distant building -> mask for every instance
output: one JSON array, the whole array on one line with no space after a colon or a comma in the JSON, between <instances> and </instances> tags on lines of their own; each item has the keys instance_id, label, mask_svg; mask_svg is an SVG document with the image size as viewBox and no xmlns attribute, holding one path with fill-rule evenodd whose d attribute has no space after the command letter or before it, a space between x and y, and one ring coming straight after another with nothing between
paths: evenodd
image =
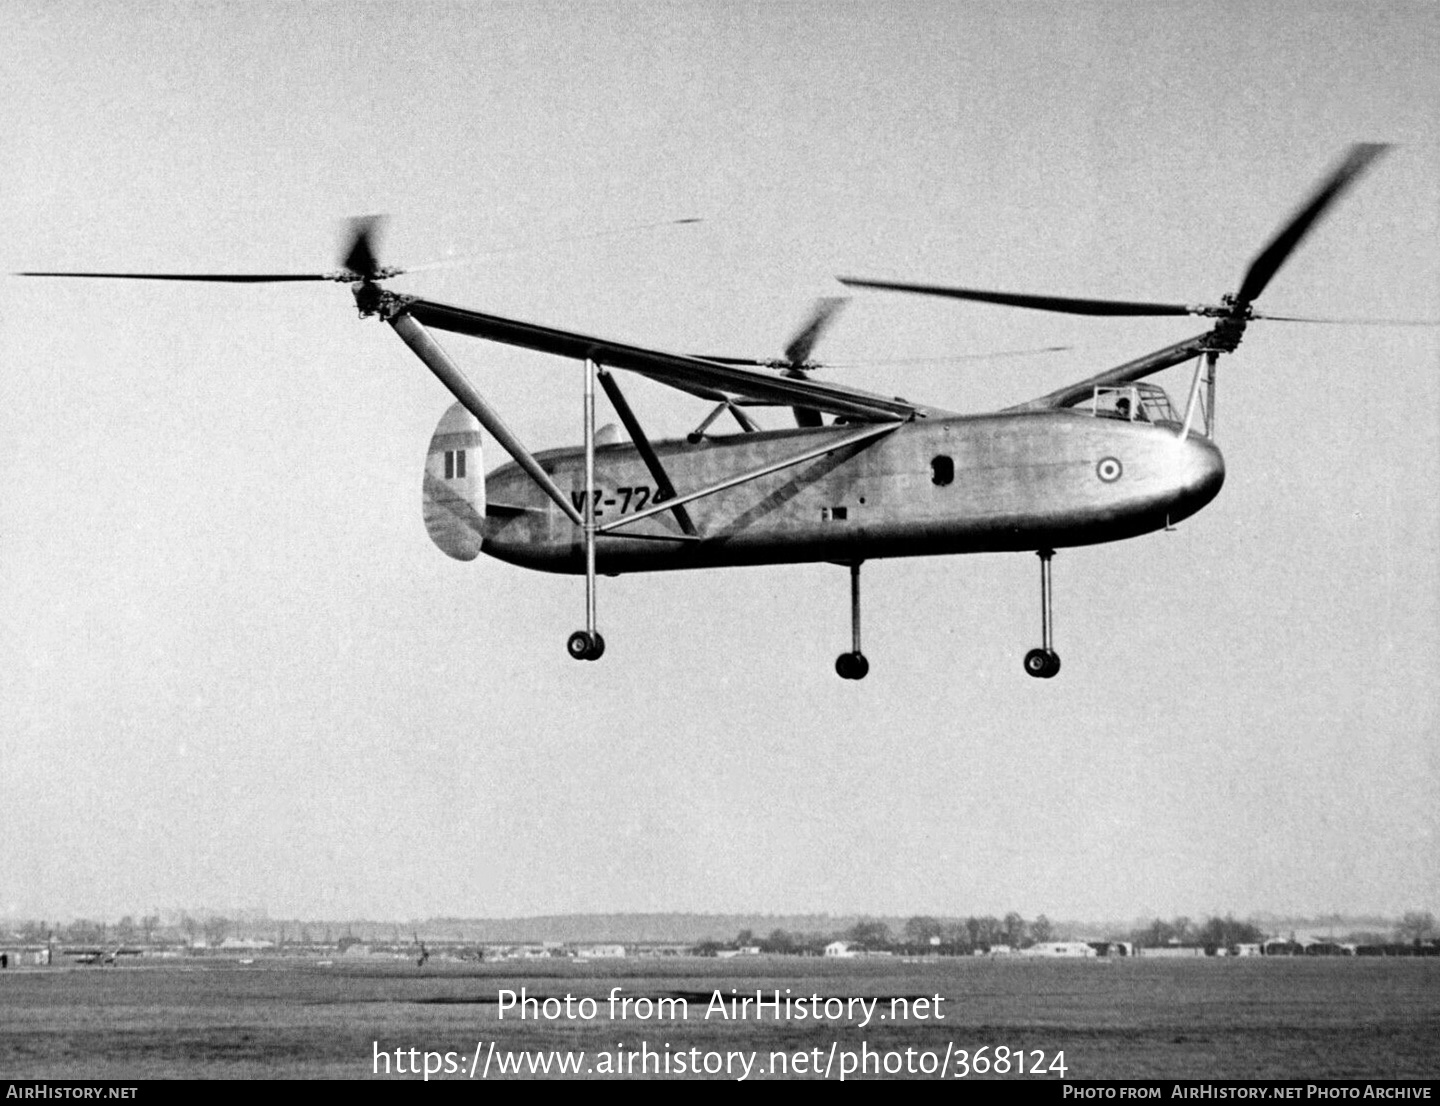
<instances>
[{"instance_id":1,"label":"distant building","mask_svg":"<svg viewBox=\"0 0 1440 1106\"><path fill-rule=\"evenodd\" d=\"M1094 958L1098 951L1088 943L1077 941L1052 941L1039 943L1025 950L1022 955L1044 957Z\"/></svg>"},{"instance_id":2,"label":"distant building","mask_svg":"<svg viewBox=\"0 0 1440 1106\"><path fill-rule=\"evenodd\" d=\"M224 939L218 947L224 950L257 951L272 949L275 942L263 939L248 939L236 937L229 937Z\"/></svg>"},{"instance_id":3,"label":"distant building","mask_svg":"<svg viewBox=\"0 0 1440 1106\"><path fill-rule=\"evenodd\" d=\"M617 959L626 957L626 950L624 946L619 944L595 944L597 945L578 946L575 951L576 958L584 959Z\"/></svg>"},{"instance_id":4,"label":"distant building","mask_svg":"<svg viewBox=\"0 0 1440 1106\"><path fill-rule=\"evenodd\" d=\"M857 949L849 942L837 940L825 946L824 953L825 957L854 957L859 954Z\"/></svg>"}]
</instances>

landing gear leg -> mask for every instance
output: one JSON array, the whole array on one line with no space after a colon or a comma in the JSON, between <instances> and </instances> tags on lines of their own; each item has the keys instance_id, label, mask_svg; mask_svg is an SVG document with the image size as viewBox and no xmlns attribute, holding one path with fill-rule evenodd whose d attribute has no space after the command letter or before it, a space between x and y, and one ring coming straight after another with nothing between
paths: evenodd
<instances>
[{"instance_id":1,"label":"landing gear leg","mask_svg":"<svg viewBox=\"0 0 1440 1106\"><path fill-rule=\"evenodd\" d=\"M603 655L605 647L604 639L596 629L596 542L594 476L595 363L587 358L585 362L584 402L585 497L582 528L585 554L586 598L586 630L572 633L567 643L567 649L571 657L578 660L597 660Z\"/></svg>"},{"instance_id":2,"label":"landing gear leg","mask_svg":"<svg viewBox=\"0 0 1440 1106\"><path fill-rule=\"evenodd\" d=\"M1037 552L1041 562L1042 648L1029 650L1024 659L1024 667L1027 674L1036 678L1053 678L1060 669L1060 658L1053 648L1053 617L1051 595L1051 562L1055 550L1045 549Z\"/></svg>"},{"instance_id":3,"label":"landing gear leg","mask_svg":"<svg viewBox=\"0 0 1440 1106\"><path fill-rule=\"evenodd\" d=\"M837 674L843 679L858 680L863 679L869 671L868 661L861 651L860 560L850 565L851 582L852 652L842 654L838 657L835 666Z\"/></svg>"}]
</instances>

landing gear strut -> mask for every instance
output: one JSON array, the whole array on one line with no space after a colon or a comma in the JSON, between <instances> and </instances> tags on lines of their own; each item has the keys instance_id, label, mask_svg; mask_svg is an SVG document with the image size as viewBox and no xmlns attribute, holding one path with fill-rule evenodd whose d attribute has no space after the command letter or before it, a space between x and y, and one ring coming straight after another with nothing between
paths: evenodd
<instances>
[{"instance_id":1,"label":"landing gear strut","mask_svg":"<svg viewBox=\"0 0 1440 1106\"><path fill-rule=\"evenodd\" d=\"M1055 550L1046 549L1036 552L1041 561L1042 646L1027 653L1023 662L1026 673L1032 677L1050 679L1060 671L1060 658L1053 648L1053 618L1051 598L1051 561Z\"/></svg>"},{"instance_id":2,"label":"landing gear strut","mask_svg":"<svg viewBox=\"0 0 1440 1106\"><path fill-rule=\"evenodd\" d=\"M596 366L594 360L586 359L584 371L584 428L585 490L582 528L585 560L586 596L586 629L571 634L567 642L567 649L571 657L578 660L596 661L603 655L605 647L604 639L596 629L596 547L594 455L595 451L595 400L594 389Z\"/></svg>"},{"instance_id":3,"label":"landing gear strut","mask_svg":"<svg viewBox=\"0 0 1440 1106\"><path fill-rule=\"evenodd\" d=\"M836 659L835 670L841 678L849 680L859 680L864 678L869 670L868 661L861 651L860 586L860 561L850 564L851 584L852 637L852 651L841 655Z\"/></svg>"}]
</instances>

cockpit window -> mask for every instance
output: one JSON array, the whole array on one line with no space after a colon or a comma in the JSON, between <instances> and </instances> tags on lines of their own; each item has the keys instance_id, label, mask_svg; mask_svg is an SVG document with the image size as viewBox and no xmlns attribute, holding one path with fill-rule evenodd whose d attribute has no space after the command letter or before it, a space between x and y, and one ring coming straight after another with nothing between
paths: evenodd
<instances>
[{"instance_id":1,"label":"cockpit window","mask_svg":"<svg viewBox=\"0 0 1440 1106\"><path fill-rule=\"evenodd\" d=\"M1178 424L1179 420L1164 389L1151 383L1136 383L1122 386L1096 386L1089 408L1094 416L1129 421Z\"/></svg>"}]
</instances>

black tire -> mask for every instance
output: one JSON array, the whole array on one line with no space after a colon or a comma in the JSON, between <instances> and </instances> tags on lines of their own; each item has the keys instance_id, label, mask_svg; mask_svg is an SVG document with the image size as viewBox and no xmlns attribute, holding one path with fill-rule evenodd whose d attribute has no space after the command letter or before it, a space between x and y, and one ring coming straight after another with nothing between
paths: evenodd
<instances>
[{"instance_id":1,"label":"black tire","mask_svg":"<svg viewBox=\"0 0 1440 1106\"><path fill-rule=\"evenodd\" d=\"M593 636L590 652L586 659L593 661L598 660L605 653L605 642L603 636L597 631Z\"/></svg>"},{"instance_id":2,"label":"black tire","mask_svg":"<svg viewBox=\"0 0 1440 1106\"><path fill-rule=\"evenodd\" d=\"M1052 678L1059 673L1061 662L1058 654L1052 651L1048 653L1048 663L1047 670L1042 674L1044 678Z\"/></svg>"},{"instance_id":3,"label":"black tire","mask_svg":"<svg viewBox=\"0 0 1440 1106\"><path fill-rule=\"evenodd\" d=\"M1027 675L1036 678L1048 678L1054 674L1050 669L1051 665L1050 659L1054 654L1039 648L1028 651L1024 658L1023 665Z\"/></svg>"},{"instance_id":4,"label":"black tire","mask_svg":"<svg viewBox=\"0 0 1440 1106\"><path fill-rule=\"evenodd\" d=\"M590 659L591 645L590 635L584 631L577 631L571 634L567 642L567 651L574 660L583 660Z\"/></svg>"},{"instance_id":5,"label":"black tire","mask_svg":"<svg viewBox=\"0 0 1440 1106\"><path fill-rule=\"evenodd\" d=\"M835 668L838 675L847 680L859 680L864 678L869 670L868 660L861 653L851 652L839 655L836 661Z\"/></svg>"}]
</instances>

